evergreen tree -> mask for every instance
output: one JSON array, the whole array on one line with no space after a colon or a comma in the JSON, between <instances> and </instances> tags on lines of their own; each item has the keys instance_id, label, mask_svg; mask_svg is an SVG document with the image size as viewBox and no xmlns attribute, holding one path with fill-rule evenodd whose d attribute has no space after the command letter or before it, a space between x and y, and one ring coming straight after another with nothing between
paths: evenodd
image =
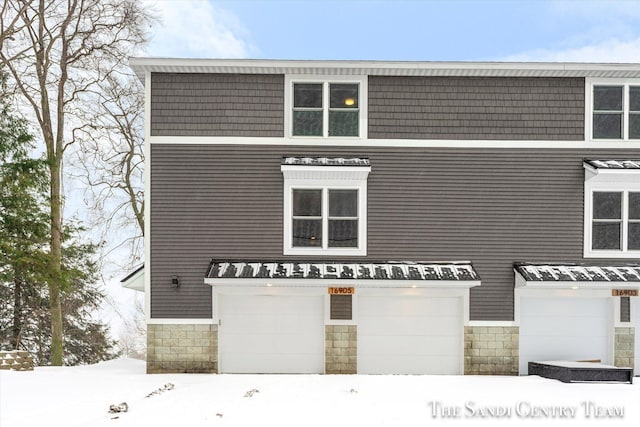
<instances>
[{"instance_id":1,"label":"evergreen tree","mask_svg":"<svg viewBox=\"0 0 640 427\"><path fill-rule=\"evenodd\" d=\"M43 160L32 159L29 155L34 146L26 121L17 117L12 113L6 96L4 75L0 74L0 156L0 302L0 343L3 348L24 349L23 339L25 329L31 329L29 324L37 314L41 301L41 285L46 282L46 274L48 231L48 216L43 208L47 183L46 166Z\"/></svg>"},{"instance_id":2,"label":"evergreen tree","mask_svg":"<svg viewBox=\"0 0 640 427\"><path fill-rule=\"evenodd\" d=\"M47 198L48 178L46 161L32 158L33 141L26 122L13 114L5 96L4 81L0 73L0 176L0 349L20 349L29 351L39 366L51 363L51 319L48 283L53 280L61 284L61 298L64 315L64 326L66 333L63 339L68 349L64 362L69 365L95 362L115 357L114 341L110 339L107 326L95 319L95 313L106 296L96 284L98 277L98 266L96 262L97 245L82 242L80 237L83 230L75 225L64 227L61 269L52 277L49 259L49 215L47 211Z\"/></svg>"}]
</instances>

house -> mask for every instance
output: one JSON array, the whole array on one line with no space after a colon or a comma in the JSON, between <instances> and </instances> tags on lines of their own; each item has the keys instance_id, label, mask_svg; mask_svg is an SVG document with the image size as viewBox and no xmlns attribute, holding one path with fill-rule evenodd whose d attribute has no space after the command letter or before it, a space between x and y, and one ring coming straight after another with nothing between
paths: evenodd
<instances>
[{"instance_id":1,"label":"house","mask_svg":"<svg viewBox=\"0 0 640 427\"><path fill-rule=\"evenodd\" d=\"M144 269L132 276L144 282L148 329L148 372L291 373L526 374L529 360L596 360L620 366L640 365L639 337L640 239L640 64L224 60L133 58L130 63L146 88L146 256Z\"/></svg>"}]
</instances>

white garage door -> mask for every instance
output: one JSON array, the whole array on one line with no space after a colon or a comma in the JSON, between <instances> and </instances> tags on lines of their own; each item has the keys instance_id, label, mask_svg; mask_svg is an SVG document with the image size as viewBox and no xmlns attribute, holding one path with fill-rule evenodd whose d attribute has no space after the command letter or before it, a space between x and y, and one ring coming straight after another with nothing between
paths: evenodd
<instances>
[{"instance_id":1,"label":"white garage door","mask_svg":"<svg viewBox=\"0 0 640 427\"><path fill-rule=\"evenodd\" d=\"M219 327L219 365L221 373L324 373L324 349L323 296L315 296L221 295L219 303L221 323Z\"/></svg>"},{"instance_id":2,"label":"white garage door","mask_svg":"<svg viewBox=\"0 0 640 427\"><path fill-rule=\"evenodd\" d=\"M631 297L631 315L635 317L635 346L634 375L639 376L640 374L640 298L636 297Z\"/></svg>"},{"instance_id":3,"label":"white garage door","mask_svg":"<svg viewBox=\"0 0 640 427\"><path fill-rule=\"evenodd\" d=\"M566 360L570 361L581 360L600 360L604 363L610 363L608 352L610 330L609 301L605 298L542 298L522 297L520 305L520 374L525 376L528 372L528 362L535 361Z\"/></svg>"},{"instance_id":4,"label":"white garage door","mask_svg":"<svg viewBox=\"0 0 640 427\"><path fill-rule=\"evenodd\" d=\"M371 374L461 374L463 329L462 306L462 298L435 298L420 296L358 296L358 373Z\"/></svg>"}]
</instances>

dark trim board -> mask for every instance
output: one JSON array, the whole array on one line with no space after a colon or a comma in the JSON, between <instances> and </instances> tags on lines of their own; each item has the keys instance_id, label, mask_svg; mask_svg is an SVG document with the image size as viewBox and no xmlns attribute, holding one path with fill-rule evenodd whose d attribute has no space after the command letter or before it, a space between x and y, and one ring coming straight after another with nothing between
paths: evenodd
<instances>
[{"instance_id":1,"label":"dark trim board","mask_svg":"<svg viewBox=\"0 0 640 427\"><path fill-rule=\"evenodd\" d=\"M537 375L544 378L555 379L565 383L580 382L620 382L633 384L633 368L623 368L588 362L553 362L528 362L528 375Z\"/></svg>"}]
</instances>

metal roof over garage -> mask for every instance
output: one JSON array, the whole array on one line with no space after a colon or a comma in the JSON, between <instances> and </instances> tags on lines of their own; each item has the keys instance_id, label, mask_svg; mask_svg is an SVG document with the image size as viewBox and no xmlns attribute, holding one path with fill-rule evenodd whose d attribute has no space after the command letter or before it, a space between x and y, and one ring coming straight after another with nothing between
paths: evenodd
<instances>
[{"instance_id":1,"label":"metal roof over garage","mask_svg":"<svg viewBox=\"0 0 640 427\"><path fill-rule=\"evenodd\" d=\"M617 285L627 283L632 283L636 286L640 284L640 265L633 264L620 266L587 265L575 264L540 264L516 263L514 266L515 271L520 274L526 282L570 282L609 283Z\"/></svg>"},{"instance_id":2,"label":"metal roof over garage","mask_svg":"<svg viewBox=\"0 0 640 427\"><path fill-rule=\"evenodd\" d=\"M339 261L335 262L319 261L286 261L212 260L207 271L205 282L212 284L227 279L236 282L242 280L251 282L257 279L306 282L314 280L323 281L342 281L411 282L442 282L466 284L466 286L476 286L480 284L480 277L470 262L466 261L458 262L426 262L392 261L379 262L371 261Z\"/></svg>"}]
</instances>

